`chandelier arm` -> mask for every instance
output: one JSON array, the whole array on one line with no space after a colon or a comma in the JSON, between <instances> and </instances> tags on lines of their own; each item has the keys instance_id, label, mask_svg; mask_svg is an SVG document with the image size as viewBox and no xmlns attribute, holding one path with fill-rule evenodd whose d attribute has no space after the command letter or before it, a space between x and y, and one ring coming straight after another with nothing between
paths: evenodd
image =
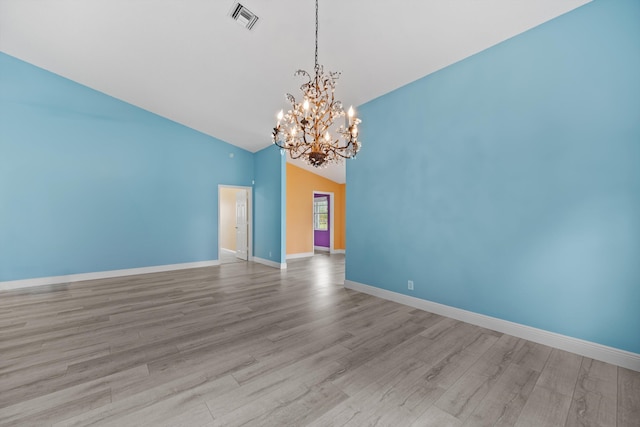
<instances>
[{"instance_id":1,"label":"chandelier arm","mask_svg":"<svg viewBox=\"0 0 640 427\"><path fill-rule=\"evenodd\" d=\"M349 129L348 133L349 137L348 139L343 137L344 140L346 144L343 146L337 146L338 142L339 142L337 138L334 144L336 144L335 148L338 150L343 151L350 147L351 146L355 147L357 142L357 137L353 137Z\"/></svg>"},{"instance_id":2,"label":"chandelier arm","mask_svg":"<svg viewBox=\"0 0 640 427\"><path fill-rule=\"evenodd\" d=\"M278 135L282 133L282 129L281 131L280 126L279 124L275 127L274 128L272 133L272 137L274 144L283 149L287 148L278 142Z\"/></svg>"},{"instance_id":3,"label":"chandelier arm","mask_svg":"<svg viewBox=\"0 0 640 427\"><path fill-rule=\"evenodd\" d=\"M339 143L339 139L335 139L331 144L330 146L332 151L339 151L344 149L347 147L342 147L338 145Z\"/></svg>"},{"instance_id":4,"label":"chandelier arm","mask_svg":"<svg viewBox=\"0 0 640 427\"><path fill-rule=\"evenodd\" d=\"M342 153L343 149L338 149L335 147L331 147L331 152L335 155L341 157L339 158L347 159L351 158L354 156L344 155ZM346 148L345 146L345 150L348 146L348 144Z\"/></svg>"},{"instance_id":5,"label":"chandelier arm","mask_svg":"<svg viewBox=\"0 0 640 427\"><path fill-rule=\"evenodd\" d=\"M311 149L311 145L307 144L303 145L300 145L302 155L307 154L309 153Z\"/></svg>"},{"instance_id":6,"label":"chandelier arm","mask_svg":"<svg viewBox=\"0 0 640 427\"><path fill-rule=\"evenodd\" d=\"M333 146L336 150L341 151L345 150L351 145L352 145L351 141L346 141L346 145L342 146L339 145L340 141L339 139L336 139L333 144Z\"/></svg>"},{"instance_id":7,"label":"chandelier arm","mask_svg":"<svg viewBox=\"0 0 640 427\"><path fill-rule=\"evenodd\" d=\"M302 157L307 154L308 154L308 150L304 150L306 151L299 151L301 152L296 151L295 153L290 151L290 155L293 160L298 159ZM295 154L298 153L297 155Z\"/></svg>"}]
</instances>

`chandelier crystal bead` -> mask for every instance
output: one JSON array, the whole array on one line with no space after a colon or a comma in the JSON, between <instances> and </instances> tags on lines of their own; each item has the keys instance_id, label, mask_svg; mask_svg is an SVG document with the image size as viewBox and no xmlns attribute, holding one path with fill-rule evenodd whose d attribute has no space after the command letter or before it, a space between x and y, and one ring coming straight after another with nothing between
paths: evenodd
<instances>
[{"instance_id":1,"label":"chandelier crystal bead","mask_svg":"<svg viewBox=\"0 0 640 427\"><path fill-rule=\"evenodd\" d=\"M300 158L310 165L316 167L325 167L330 164L339 163L344 159L354 158L362 146L358 138L358 125L362 121L356 117L352 106L346 114L341 102L335 99L334 93L337 79L341 76L339 72L331 72L325 73L323 66L318 64L318 0L315 1L315 57L314 76L303 70L296 71L294 75L304 77L308 80L300 87L302 94L302 102L297 102L293 95L287 93L286 98L292 106L286 113L282 110L277 114L277 123L272 132L272 142L283 150L289 151L291 158L296 159ZM340 117L344 117L344 124L336 128L334 124Z\"/></svg>"}]
</instances>

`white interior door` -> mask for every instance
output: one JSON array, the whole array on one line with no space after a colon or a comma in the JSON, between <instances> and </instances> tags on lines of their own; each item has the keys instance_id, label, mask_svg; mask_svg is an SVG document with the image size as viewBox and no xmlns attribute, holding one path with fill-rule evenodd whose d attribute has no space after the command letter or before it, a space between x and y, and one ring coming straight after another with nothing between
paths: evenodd
<instances>
[{"instance_id":1,"label":"white interior door","mask_svg":"<svg viewBox=\"0 0 640 427\"><path fill-rule=\"evenodd\" d=\"M236 192L236 257L244 260L248 260L248 230L247 207L247 190L240 190Z\"/></svg>"}]
</instances>

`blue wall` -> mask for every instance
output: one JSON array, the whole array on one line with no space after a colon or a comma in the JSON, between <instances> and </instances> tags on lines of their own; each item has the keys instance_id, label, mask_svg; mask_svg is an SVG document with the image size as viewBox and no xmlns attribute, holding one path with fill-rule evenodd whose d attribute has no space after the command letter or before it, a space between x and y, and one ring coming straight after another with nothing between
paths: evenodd
<instances>
[{"instance_id":1,"label":"blue wall","mask_svg":"<svg viewBox=\"0 0 640 427\"><path fill-rule=\"evenodd\" d=\"M8 56L0 52L0 281L201 261L217 259L217 185L221 184L250 186L253 176L253 154Z\"/></svg>"},{"instance_id":2,"label":"blue wall","mask_svg":"<svg viewBox=\"0 0 640 427\"><path fill-rule=\"evenodd\" d=\"M347 279L459 308L634 352L640 353L640 29L640 2L629 0L598 0L505 42L361 106L363 148L356 161L347 162ZM407 291L408 279L415 281L415 291Z\"/></svg>"},{"instance_id":3,"label":"blue wall","mask_svg":"<svg viewBox=\"0 0 640 427\"><path fill-rule=\"evenodd\" d=\"M286 257L286 159L274 144L254 154L255 156L254 216L254 256L278 263L285 263Z\"/></svg>"}]
</instances>

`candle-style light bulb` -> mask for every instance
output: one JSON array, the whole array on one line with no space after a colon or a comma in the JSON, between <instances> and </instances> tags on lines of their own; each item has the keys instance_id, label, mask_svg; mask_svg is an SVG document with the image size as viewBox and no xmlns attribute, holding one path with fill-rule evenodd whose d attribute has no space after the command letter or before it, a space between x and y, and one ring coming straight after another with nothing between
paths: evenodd
<instances>
[{"instance_id":1,"label":"candle-style light bulb","mask_svg":"<svg viewBox=\"0 0 640 427\"><path fill-rule=\"evenodd\" d=\"M283 110L279 110L281 111L277 114L277 125L279 126L281 122L281 121L283 118Z\"/></svg>"},{"instance_id":2,"label":"candle-style light bulb","mask_svg":"<svg viewBox=\"0 0 640 427\"><path fill-rule=\"evenodd\" d=\"M345 117L345 122L347 122L349 127L350 126L353 124L353 106L351 106L350 108L349 106L349 111L347 111L347 113L348 121Z\"/></svg>"},{"instance_id":3,"label":"candle-style light bulb","mask_svg":"<svg viewBox=\"0 0 640 427\"><path fill-rule=\"evenodd\" d=\"M306 99L305 98L303 105L303 110L304 118L307 119L308 119L309 115L309 106L310 108L309 101Z\"/></svg>"},{"instance_id":4,"label":"candle-style light bulb","mask_svg":"<svg viewBox=\"0 0 640 427\"><path fill-rule=\"evenodd\" d=\"M325 139L327 142L330 141L330 135L328 131L325 134Z\"/></svg>"}]
</instances>

